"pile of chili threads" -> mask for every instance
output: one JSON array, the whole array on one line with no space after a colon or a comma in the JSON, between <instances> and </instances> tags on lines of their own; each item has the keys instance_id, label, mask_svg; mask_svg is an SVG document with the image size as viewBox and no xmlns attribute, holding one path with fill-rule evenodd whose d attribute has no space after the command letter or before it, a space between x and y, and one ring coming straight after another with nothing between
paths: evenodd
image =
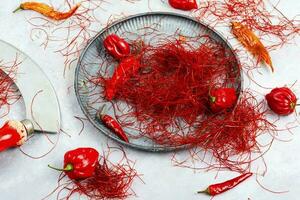
<instances>
[{"instance_id":1,"label":"pile of chili threads","mask_svg":"<svg viewBox=\"0 0 300 200\"><path fill-rule=\"evenodd\" d=\"M100 155L98 164L96 166L95 170L94 175L89 178L80 180L73 180L65 181L66 174L62 173L59 177L58 182L58 186L46 197L43 199L53 199L51 197L55 192L59 200L63 199L67 200L72 198L76 194L82 195L86 197L91 200L124 199L135 194L131 187L133 182L136 177L140 178L138 173L134 168L134 162L128 159L123 149L119 148L108 147L108 152L104 152ZM111 153L121 152L123 156L118 162L111 162L109 159Z\"/></svg>"},{"instance_id":2,"label":"pile of chili threads","mask_svg":"<svg viewBox=\"0 0 300 200\"><path fill-rule=\"evenodd\" d=\"M118 109L119 105L118 102L124 102L133 109L129 112L117 116L122 125L126 127L129 119L135 118L138 123L135 128L139 130L141 136L149 137L157 143L161 144L175 146L182 145L183 141L177 142L166 140L161 140L161 135L168 135L174 133L179 136L183 136L187 132L191 133L194 132L194 126L201 120L201 116L211 112L208 108L209 90L215 87L222 87L235 85L239 70L233 70L234 66L235 58L232 53L221 44L215 42L207 37L205 42L199 46L194 46L185 42L184 44L177 40L173 41L165 41L155 46L147 46L139 53L141 57L141 66L139 72L131 76L130 80L117 88L115 108Z\"/></svg>"},{"instance_id":3,"label":"pile of chili threads","mask_svg":"<svg viewBox=\"0 0 300 200\"><path fill-rule=\"evenodd\" d=\"M165 38L152 45L134 41L131 45L132 52L140 57L141 66L138 72L130 75L130 79L117 88L116 96L111 103L116 117L124 129L129 130L125 133L132 139L148 138L157 144L167 147L176 147L187 146L208 151L214 156L222 167L241 172L248 168L252 159L251 152L261 153L257 138L260 134L274 131L275 127L266 119L264 105L256 100L255 96L248 92L241 92L239 100L234 108L217 113L213 113L209 108L210 90L217 88L228 87L235 88L237 94L240 94L240 69L233 52L222 44L217 42L208 36L198 37L202 41L199 45L194 43L197 39L193 38L184 40ZM93 79L95 84L99 84L105 89L105 80L111 75L107 72L103 76Z\"/></svg>"},{"instance_id":4,"label":"pile of chili threads","mask_svg":"<svg viewBox=\"0 0 300 200\"><path fill-rule=\"evenodd\" d=\"M16 71L19 64L16 57L14 61L6 63L5 62L0 60L0 119L8 114L10 110L10 106L18 100L19 100L21 96L19 92L12 79L16 74ZM3 69L4 70L9 74L4 73Z\"/></svg>"},{"instance_id":5,"label":"pile of chili threads","mask_svg":"<svg viewBox=\"0 0 300 200\"><path fill-rule=\"evenodd\" d=\"M199 6L199 8L196 13L197 18L202 21L203 19L208 20L210 25L220 25L227 24L233 21L238 21L252 29L253 31L257 32L260 37L268 41L268 48L273 49L281 46L288 43L291 40L297 36L299 36L300 30L300 20L295 17L291 19L287 17L277 8L278 4L274 5L271 2L263 0L224 0L220 1L202 1Z\"/></svg>"}]
</instances>

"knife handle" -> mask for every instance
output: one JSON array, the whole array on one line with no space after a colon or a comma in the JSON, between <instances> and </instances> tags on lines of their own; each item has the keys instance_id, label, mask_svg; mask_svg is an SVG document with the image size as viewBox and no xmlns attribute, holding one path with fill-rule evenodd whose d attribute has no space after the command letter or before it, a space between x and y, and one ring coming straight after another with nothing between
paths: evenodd
<instances>
[{"instance_id":1,"label":"knife handle","mask_svg":"<svg viewBox=\"0 0 300 200\"><path fill-rule=\"evenodd\" d=\"M23 145L26 141L28 136L32 134L34 130L32 122L29 120L15 121L17 120L10 120L6 122L5 122L3 126L0 129L0 152L10 148Z\"/></svg>"}]
</instances>

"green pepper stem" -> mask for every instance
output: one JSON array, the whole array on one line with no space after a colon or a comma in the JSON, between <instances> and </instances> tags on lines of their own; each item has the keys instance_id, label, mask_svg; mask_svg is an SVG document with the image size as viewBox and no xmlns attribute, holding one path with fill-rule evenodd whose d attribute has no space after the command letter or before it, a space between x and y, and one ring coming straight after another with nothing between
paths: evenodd
<instances>
[{"instance_id":1,"label":"green pepper stem","mask_svg":"<svg viewBox=\"0 0 300 200\"><path fill-rule=\"evenodd\" d=\"M214 103L216 101L216 97L215 96L211 96L209 97L211 102Z\"/></svg>"},{"instance_id":2,"label":"green pepper stem","mask_svg":"<svg viewBox=\"0 0 300 200\"><path fill-rule=\"evenodd\" d=\"M202 191L198 191L197 193L199 194L204 193L209 195L210 193L209 194L209 189L208 188Z\"/></svg>"},{"instance_id":3,"label":"green pepper stem","mask_svg":"<svg viewBox=\"0 0 300 200\"><path fill-rule=\"evenodd\" d=\"M105 104L101 107L100 108L97 113L96 116L99 120L102 120L102 118L105 114L107 112L106 108L106 104Z\"/></svg>"},{"instance_id":4,"label":"green pepper stem","mask_svg":"<svg viewBox=\"0 0 300 200\"><path fill-rule=\"evenodd\" d=\"M47 166L50 168L58 171L62 171L67 172L65 171L69 172L67 171L72 171L74 168L72 164L67 164L65 168L64 169L53 167L50 165Z\"/></svg>"},{"instance_id":5,"label":"green pepper stem","mask_svg":"<svg viewBox=\"0 0 300 200\"><path fill-rule=\"evenodd\" d=\"M13 13L15 13L20 10L22 10L22 8L20 6L14 10Z\"/></svg>"}]
</instances>

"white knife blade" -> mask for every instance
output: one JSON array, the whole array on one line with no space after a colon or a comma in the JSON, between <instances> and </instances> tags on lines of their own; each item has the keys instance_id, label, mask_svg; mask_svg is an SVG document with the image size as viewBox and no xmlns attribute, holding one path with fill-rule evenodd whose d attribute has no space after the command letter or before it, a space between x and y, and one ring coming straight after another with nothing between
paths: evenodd
<instances>
[{"instance_id":1,"label":"white knife blade","mask_svg":"<svg viewBox=\"0 0 300 200\"><path fill-rule=\"evenodd\" d=\"M56 133L59 131L61 118L60 117L60 110L58 101L57 96L53 87L46 75L38 65L28 56L13 46L5 42L0 40L0 58L6 62L13 61L17 56L19 61L22 63L18 66L17 74L14 78L15 83L19 89L21 93L24 100L26 111L26 116L33 124L35 131L43 131L49 133ZM6 73L10 75L7 71Z\"/></svg>"}]
</instances>

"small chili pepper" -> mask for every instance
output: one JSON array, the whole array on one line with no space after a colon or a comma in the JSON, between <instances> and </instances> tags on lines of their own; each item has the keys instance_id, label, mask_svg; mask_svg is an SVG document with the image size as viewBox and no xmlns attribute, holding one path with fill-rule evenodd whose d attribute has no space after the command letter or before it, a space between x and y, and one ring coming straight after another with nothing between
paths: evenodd
<instances>
[{"instance_id":1,"label":"small chili pepper","mask_svg":"<svg viewBox=\"0 0 300 200\"><path fill-rule=\"evenodd\" d=\"M105 95L106 97L109 101L113 99L115 96L118 87L128 81L131 76L137 73L141 65L140 63L140 59L138 57L134 56L130 56L123 59L122 59L117 68L116 68L112 77L106 81Z\"/></svg>"},{"instance_id":2,"label":"small chili pepper","mask_svg":"<svg viewBox=\"0 0 300 200\"><path fill-rule=\"evenodd\" d=\"M274 70L270 56L267 50L258 37L246 26L238 22L232 22L232 29L233 33L242 45L251 53L258 58L258 62L263 61L268 65L269 65L273 73L274 71Z\"/></svg>"},{"instance_id":3,"label":"small chili pepper","mask_svg":"<svg viewBox=\"0 0 300 200\"><path fill-rule=\"evenodd\" d=\"M21 4L20 5L17 9L13 11L14 13L18 11L19 10L32 10L37 12L45 16L55 20L63 20L68 18L72 16L76 11L79 8L80 4L78 4L67 12L63 12L55 11L52 7L48 5L43 3L33 2L25 2Z\"/></svg>"},{"instance_id":4,"label":"small chili pepper","mask_svg":"<svg viewBox=\"0 0 300 200\"><path fill-rule=\"evenodd\" d=\"M128 43L122 38L114 34L109 34L111 35L107 36L103 42L105 48L109 53L111 55L116 59L121 59L129 55L130 53L130 47Z\"/></svg>"},{"instance_id":5,"label":"small chili pepper","mask_svg":"<svg viewBox=\"0 0 300 200\"><path fill-rule=\"evenodd\" d=\"M228 109L233 107L237 100L237 98L236 93L234 88L217 88L219 89L214 89L210 91L210 107L211 109L214 113L219 112L223 110Z\"/></svg>"},{"instance_id":6,"label":"small chili pepper","mask_svg":"<svg viewBox=\"0 0 300 200\"><path fill-rule=\"evenodd\" d=\"M67 176L71 179L75 179L75 180L88 178L92 176L98 163L99 154L98 151L93 148L79 148L72 150L65 153L64 158L64 168L62 169L56 168L49 165L47 166L55 170L61 171L65 172Z\"/></svg>"},{"instance_id":7,"label":"small chili pepper","mask_svg":"<svg viewBox=\"0 0 300 200\"><path fill-rule=\"evenodd\" d=\"M105 126L114 132L119 138L128 143L129 143L128 137L127 136L121 126L117 121L117 120L110 116L106 114L103 114L103 113L105 106L106 105L104 105L97 114L98 119L99 119L103 122Z\"/></svg>"},{"instance_id":8,"label":"small chili pepper","mask_svg":"<svg viewBox=\"0 0 300 200\"><path fill-rule=\"evenodd\" d=\"M169 0L169 4L174 8L176 9L187 10L197 9L198 7L196 0Z\"/></svg>"},{"instance_id":9,"label":"small chili pepper","mask_svg":"<svg viewBox=\"0 0 300 200\"><path fill-rule=\"evenodd\" d=\"M233 188L251 176L252 176L252 173L250 172L241 175L237 177L221 183L210 185L206 190L202 191L198 191L198 193L205 193L211 196L214 196L225 192Z\"/></svg>"},{"instance_id":10,"label":"small chili pepper","mask_svg":"<svg viewBox=\"0 0 300 200\"><path fill-rule=\"evenodd\" d=\"M0 152L5 150L9 148L20 146L24 144L27 139L28 135L32 133L28 133L25 126L24 126L22 122L18 121L10 120L11 121L7 121L0 130Z\"/></svg>"},{"instance_id":11,"label":"small chili pepper","mask_svg":"<svg viewBox=\"0 0 300 200\"><path fill-rule=\"evenodd\" d=\"M296 95L288 88L286 87L282 87L280 88L276 88L272 89L270 93L266 95L266 99L269 106L271 110L280 115L288 115L294 112L297 105L297 99Z\"/></svg>"}]
</instances>

